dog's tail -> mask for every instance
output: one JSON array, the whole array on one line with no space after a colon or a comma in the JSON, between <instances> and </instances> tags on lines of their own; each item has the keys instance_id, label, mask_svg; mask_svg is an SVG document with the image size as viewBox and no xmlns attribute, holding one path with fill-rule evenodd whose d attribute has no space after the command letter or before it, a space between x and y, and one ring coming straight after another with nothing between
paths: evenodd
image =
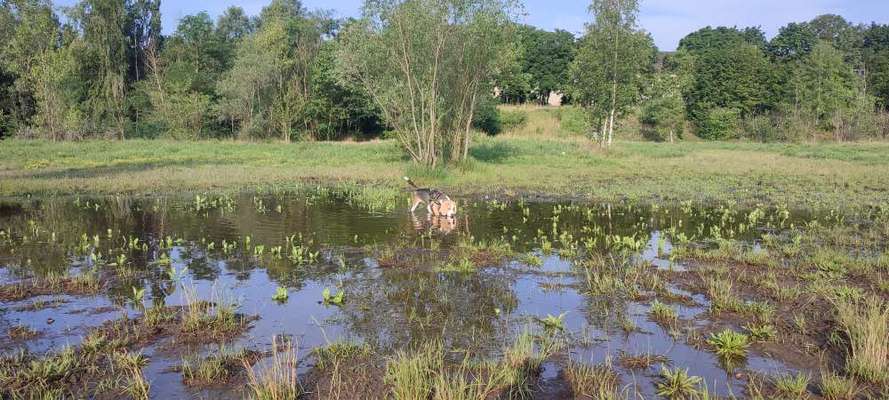
<instances>
[{"instance_id":1,"label":"dog's tail","mask_svg":"<svg viewBox=\"0 0 889 400\"><path fill-rule=\"evenodd\" d=\"M405 176L403 178L409 185L415 189L418 189L418 187L409 177Z\"/></svg>"}]
</instances>

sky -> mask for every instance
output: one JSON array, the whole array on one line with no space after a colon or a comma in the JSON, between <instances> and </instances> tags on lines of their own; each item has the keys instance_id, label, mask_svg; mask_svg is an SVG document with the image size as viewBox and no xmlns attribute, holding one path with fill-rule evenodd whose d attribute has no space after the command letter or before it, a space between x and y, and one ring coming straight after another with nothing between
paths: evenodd
<instances>
[{"instance_id":1,"label":"sky","mask_svg":"<svg viewBox=\"0 0 889 400\"><path fill-rule=\"evenodd\" d=\"M664 51L674 50L682 37L705 26L760 26L769 38L776 34L779 28L790 22L803 22L825 13L838 14L855 23L889 23L889 0L641 0L639 23L642 28L651 33L658 48ZM582 33L585 22L591 20L587 10L588 0L524 0L525 10L521 21L547 30L562 29L578 34ZM205 10L215 17L232 4L240 6L250 15L255 15L271 0L215 0L203 1L181 0L163 0L161 9L164 34L172 33L181 17ZM333 10L337 17L359 16L362 0L303 0L303 4L309 9ZM56 5L72 5L76 0L57 0Z\"/></svg>"}]
</instances>

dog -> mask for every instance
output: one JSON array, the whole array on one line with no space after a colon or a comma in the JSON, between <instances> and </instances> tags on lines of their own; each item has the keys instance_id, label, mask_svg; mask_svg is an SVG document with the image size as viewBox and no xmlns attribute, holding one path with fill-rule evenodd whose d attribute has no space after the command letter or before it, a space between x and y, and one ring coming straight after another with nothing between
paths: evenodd
<instances>
[{"instance_id":1,"label":"dog","mask_svg":"<svg viewBox=\"0 0 889 400\"><path fill-rule=\"evenodd\" d=\"M412 197L412 204L410 210L412 214L420 204L426 204L428 214L434 216L452 217L456 215L457 209L457 204L441 191L435 189L418 187L410 178L405 176L403 179L413 188Z\"/></svg>"}]
</instances>

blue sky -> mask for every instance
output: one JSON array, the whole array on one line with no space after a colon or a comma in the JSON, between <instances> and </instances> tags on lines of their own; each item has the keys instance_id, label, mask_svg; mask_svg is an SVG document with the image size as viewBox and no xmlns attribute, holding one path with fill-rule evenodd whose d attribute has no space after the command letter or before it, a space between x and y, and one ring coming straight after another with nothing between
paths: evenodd
<instances>
[{"instance_id":1,"label":"blue sky","mask_svg":"<svg viewBox=\"0 0 889 400\"><path fill-rule=\"evenodd\" d=\"M662 50L673 50L680 39L687 34L707 25L744 26L761 26L769 37L777 33L779 28L789 22L797 22L809 20L818 15L828 13L840 14L854 23L889 23L889 0L641 0L640 24L646 30L651 32L658 47ZM584 24L590 18L586 10L589 1L567 0L525 0L525 11L524 22L549 30L559 28L578 33L582 32ZM230 5L239 5L252 15L256 14L271 0L212 0L208 1L162 0L162 14L165 33L173 32L178 20L184 16L206 10L214 17ZM362 0L302 0L308 9L333 9L336 16L358 16ZM58 0L56 4L62 5L71 4L76 0Z\"/></svg>"}]
</instances>

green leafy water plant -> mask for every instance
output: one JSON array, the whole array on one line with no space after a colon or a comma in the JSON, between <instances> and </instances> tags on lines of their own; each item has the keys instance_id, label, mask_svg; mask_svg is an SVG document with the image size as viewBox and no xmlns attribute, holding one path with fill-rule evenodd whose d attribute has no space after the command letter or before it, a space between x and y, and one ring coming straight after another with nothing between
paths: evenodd
<instances>
[{"instance_id":1,"label":"green leafy water plant","mask_svg":"<svg viewBox=\"0 0 889 400\"><path fill-rule=\"evenodd\" d=\"M272 297L273 300L280 303L286 302L288 300L289 296L287 289L284 287L277 287L275 294Z\"/></svg>"},{"instance_id":2,"label":"green leafy water plant","mask_svg":"<svg viewBox=\"0 0 889 400\"><path fill-rule=\"evenodd\" d=\"M568 313L562 313L557 316L554 316L549 314L544 318L539 319L538 321L545 330L549 332L562 331L565 329L564 318Z\"/></svg>"},{"instance_id":3,"label":"green leafy water plant","mask_svg":"<svg viewBox=\"0 0 889 400\"><path fill-rule=\"evenodd\" d=\"M344 304L345 298L345 292L341 291L335 294L331 294L330 288L325 288L322 292L322 300L325 305L333 305L340 306Z\"/></svg>"}]
</instances>

